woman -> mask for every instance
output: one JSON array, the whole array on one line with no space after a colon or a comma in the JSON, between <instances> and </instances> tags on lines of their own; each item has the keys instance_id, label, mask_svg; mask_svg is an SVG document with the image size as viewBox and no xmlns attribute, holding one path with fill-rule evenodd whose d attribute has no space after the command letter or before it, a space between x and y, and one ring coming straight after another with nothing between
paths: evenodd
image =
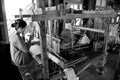
<instances>
[{"instance_id":1,"label":"woman","mask_svg":"<svg viewBox=\"0 0 120 80\"><path fill-rule=\"evenodd\" d=\"M29 52L29 45L25 43L24 36L25 29L27 25L25 21L21 19L19 19L15 20L15 21L11 26L15 28L16 29L16 33L12 38L10 42L11 57L13 62L17 65L19 66L23 66L29 64L32 60L33 59Z\"/></svg>"}]
</instances>

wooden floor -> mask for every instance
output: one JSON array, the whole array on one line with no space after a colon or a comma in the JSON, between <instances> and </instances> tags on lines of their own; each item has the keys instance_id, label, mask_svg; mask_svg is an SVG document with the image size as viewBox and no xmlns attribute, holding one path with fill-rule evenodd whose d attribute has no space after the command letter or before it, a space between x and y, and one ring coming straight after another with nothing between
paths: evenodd
<instances>
[{"instance_id":1,"label":"wooden floor","mask_svg":"<svg viewBox=\"0 0 120 80\"><path fill-rule=\"evenodd\" d=\"M95 70L95 69L92 68L94 67L91 67L85 71L80 75L79 80L112 80L113 78L114 70L112 70L109 68L107 68L107 70L103 75L99 75Z\"/></svg>"},{"instance_id":2,"label":"wooden floor","mask_svg":"<svg viewBox=\"0 0 120 80\"><path fill-rule=\"evenodd\" d=\"M117 55L113 54L109 54L107 63L105 67L106 67L106 70L103 75L99 75L96 70L94 66L91 66L87 69L81 74L80 73L79 80L113 80L113 76L115 71L114 72L115 68L115 64L117 57Z\"/></svg>"}]
</instances>

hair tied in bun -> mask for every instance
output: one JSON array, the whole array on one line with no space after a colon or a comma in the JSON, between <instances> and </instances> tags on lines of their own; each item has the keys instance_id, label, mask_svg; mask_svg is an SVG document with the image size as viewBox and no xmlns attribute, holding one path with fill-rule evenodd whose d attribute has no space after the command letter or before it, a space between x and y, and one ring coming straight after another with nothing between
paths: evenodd
<instances>
[{"instance_id":1,"label":"hair tied in bun","mask_svg":"<svg viewBox=\"0 0 120 80\"><path fill-rule=\"evenodd\" d=\"M12 22L11 27L15 27L16 25L17 24L13 23Z\"/></svg>"},{"instance_id":2,"label":"hair tied in bun","mask_svg":"<svg viewBox=\"0 0 120 80\"><path fill-rule=\"evenodd\" d=\"M25 21L21 19L17 19L16 21L15 19L15 22L11 24L11 27L15 27L16 31L18 28L25 28L27 24L26 23Z\"/></svg>"}]
</instances>

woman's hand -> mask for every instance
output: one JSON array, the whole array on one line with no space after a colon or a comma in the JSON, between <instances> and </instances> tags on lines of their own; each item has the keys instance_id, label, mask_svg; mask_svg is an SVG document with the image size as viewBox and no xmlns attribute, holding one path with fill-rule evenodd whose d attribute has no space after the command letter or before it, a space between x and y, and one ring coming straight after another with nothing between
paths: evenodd
<instances>
[{"instance_id":1,"label":"woman's hand","mask_svg":"<svg viewBox=\"0 0 120 80\"><path fill-rule=\"evenodd\" d=\"M40 45L40 39L36 38L35 38L31 41L31 45L37 44Z\"/></svg>"}]
</instances>

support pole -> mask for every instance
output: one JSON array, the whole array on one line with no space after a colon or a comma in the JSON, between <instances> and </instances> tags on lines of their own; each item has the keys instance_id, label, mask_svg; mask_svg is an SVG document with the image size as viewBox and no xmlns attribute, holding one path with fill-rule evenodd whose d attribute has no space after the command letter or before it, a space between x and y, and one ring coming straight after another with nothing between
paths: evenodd
<instances>
[{"instance_id":1,"label":"support pole","mask_svg":"<svg viewBox=\"0 0 120 80\"><path fill-rule=\"evenodd\" d=\"M104 57L100 60L99 64L101 65L99 66L98 67L98 71L100 74L101 75L105 72L106 68L105 70L105 65L107 60L108 54L107 49L108 45L107 47L108 41L108 39L109 35L108 37L109 33L109 26L110 18L107 18L107 22L106 20L107 26L104 27L106 27L104 35L104 41L103 45L104 43L103 47L103 51Z\"/></svg>"},{"instance_id":2,"label":"support pole","mask_svg":"<svg viewBox=\"0 0 120 80\"><path fill-rule=\"evenodd\" d=\"M20 15L20 19L23 19L22 12L22 8L19 8Z\"/></svg>"},{"instance_id":3,"label":"support pole","mask_svg":"<svg viewBox=\"0 0 120 80\"><path fill-rule=\"evenodd\" d=\"M43 76L44 80L48 80L49 78L49 71L48 62L47 49L46 35L45 22L46 21L44 21L39 22L38 20L38 22L40 26L40 38L41 48L42 52L41 50L42 54L41 52L41 58L43 63L43 67L42 72L43 70ZM45 14L46 13L45 9L45 5L43 0L36 0L39 2L36 2L40 4L36 5L39 7L37 8L42 8L42 14Z\"/></svg>"},{"instance_id":4,"label":"support pole","mask_svg":"<svg viewBox=\"0 0 120 80\"><path fill-rule=\"evenodd\" d=\"M41 57L43 64L43 72L44 80L50 79L49 78L49 73L48 60L47 52L47 48L46 35L45 25L45 21L41 21L40 30L41 36L40 34L41 38L41 42L42 52Z\"/></svg>"},{"instance_id":5,"label":"support pole","mask_svg":"<svg viewBox=\"0 0 120 80\"><path fill-rule=\"evenodd\" d=\"M85 30L95 32L101 33L105 33L105 31L104 30L100 30L91 28L84 27L76 26L74 26L78 28L77 29Z\"/></svg>"},{"instance_id":6,"label":"support pole","mask_svg":"<svg viewBox=\"0 0 120 80\"><path fill-rule=\"evenodd\" d=\"M52 40L53 32L52 28L53 30L52 26L53 28L52 24L52 20L48 20L49 33L50 37L50 46L53 47L53 38ZM48 0L48 11L50 11L52 3L51 4L51 0Z\"/></svg>"}]
</instances>

